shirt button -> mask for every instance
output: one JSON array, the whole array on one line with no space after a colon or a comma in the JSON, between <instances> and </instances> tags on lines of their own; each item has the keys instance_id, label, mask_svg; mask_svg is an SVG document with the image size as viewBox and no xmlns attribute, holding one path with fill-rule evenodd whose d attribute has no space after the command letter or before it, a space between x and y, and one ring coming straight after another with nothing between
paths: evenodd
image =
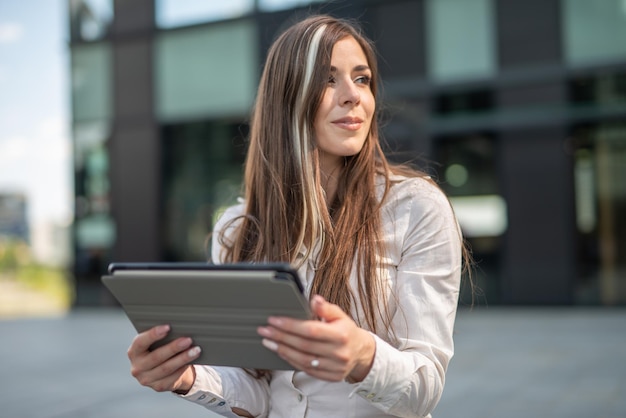
<instances>
[{"instance_id":1,"label":"shirt button","mask_svg":"<svg viewBox=\"0 0 626 418\"><path fill-rule=\"evenodd\" d=\"M298 394L298 398L297 396L299 402L302 402L303 398L303 395L302 394Z\"/></svg>"},{"instance_id":2,"label":"shirt button","mask_svg":"<svg viewBox=\"0 0 626 418\"><path fill-rule=\"evenodd\" d=\"M202 400L206 398L206 395L204 394L202 395L197 399Z\"/></svg>"},{"instance_id":3,"label":"shirt button","mask_svg":"<svg viewBox=\"0 0 626 418\"><path fill-rule=\"evenodd\" d=\"M219 403L218 406L220 406L220 407L225 405L227 403L223 401Z\"/></svg>"}]
</instances>

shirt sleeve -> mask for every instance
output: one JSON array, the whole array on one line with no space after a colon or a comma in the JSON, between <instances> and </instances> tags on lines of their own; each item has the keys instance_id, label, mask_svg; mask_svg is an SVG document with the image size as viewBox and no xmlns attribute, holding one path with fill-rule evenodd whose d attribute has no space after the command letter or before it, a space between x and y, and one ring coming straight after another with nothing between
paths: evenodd
<instances>
[{"instance_id":1,"label":"shirt sleeve","mask_svg":"<svg viewBox=\"0 0 626 418\"><path fill-rule=\"evenodd\" d=\"M461 271L461 233L449 202L443 192L424 178L404 181L403 191L393 197L391 213L394 233L400 242L398 248L399 260L395 273L393 297L398 302L391 321L396 336L391 343L375 334L376 350L372 368L364 380L356 385L352 393L359 395L387 414L400 417L427 417L437 404L443 391L446 370L454 351L452 336L458 301Z\"/></svg>"},{"instance_id":2,"label":"shirt sleeve","mask_svg":"<svg viewBox=\"0 0 626 418\"><path fill-rule=\"evenodd\" d=\"M256 378L240 368L194 365L196 378L192 387L187 394L178 396L202 406L222 416L229 417L238 417L232 412L232 408L241 408L256 417L267 417L269 409L269 384L266 378Z\"/></svg>"},{"instance_id":3,"label":"shirt sleeve","mask_svg":"<svg viewBox=\"0 0 626 418\"><path fill-rule=\"evenodd\" d=\"M211 237L211 261L216 264L220 264L224 262L224 256L223 252L224 248L224 239L227 243L232 238L232 234L234 234L240 222L238 220L244 213L244 208L243 203L238 204L238 205L227 208L217 221L213 229L213 233Z\"/></svg>"},{"instance_id":4,"label":"shirt sleeve","mask_svg":"<svg viewBox=\"0 0 626 418\"><path fill-rule=\"evenodd\" d=\"M266 417L269 410L269 378L256 378L241 368L194 365L196 378L192 387L187 394L178 396L205 407L213 412L226 417L238 417L232 412L232 408L241 408L256 417ZM217 264L223 262L221 232L227 228L223 238L228 239L229 234L235 230L237 224L229 221L236 219L243 212L243 206L239 205L230 208L222 215L216 224L212 238L212 261Z\"/></svg>"}]
</instances>

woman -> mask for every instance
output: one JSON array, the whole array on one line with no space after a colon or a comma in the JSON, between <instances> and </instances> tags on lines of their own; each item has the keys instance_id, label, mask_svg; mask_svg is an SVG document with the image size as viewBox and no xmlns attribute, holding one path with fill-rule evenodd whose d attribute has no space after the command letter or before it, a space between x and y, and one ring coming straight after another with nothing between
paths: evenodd
<instances>
[{"instance_id":1,"label":"woman","mask_svg":"<svg viewBox=\"0 0 626 418\"><path fill-rule=\"evenodd\" d=\"M128 351L133 373L139 382L158 391L173 391L224 416L315 417L428 417L442 394L446 369L453 354L452 334L458 297L462 260L462 239L449 202L437 186L425 175L387 162L380 148L376 116L377 68L373 47L350 23L327 16L313 16L287 29L270 49L258 91L252 122L245 172L245 203L228 209L215 226L212 253L214 262L285 261L297 267L319 322L277 317L258 329L264 345L290 363L296 371L249 372L235 368L187 365L200 353L189 338L181 338L151 353L147 347L167 334L168 326L157 327L137 336Z\"/></svg>"}]
</instances>

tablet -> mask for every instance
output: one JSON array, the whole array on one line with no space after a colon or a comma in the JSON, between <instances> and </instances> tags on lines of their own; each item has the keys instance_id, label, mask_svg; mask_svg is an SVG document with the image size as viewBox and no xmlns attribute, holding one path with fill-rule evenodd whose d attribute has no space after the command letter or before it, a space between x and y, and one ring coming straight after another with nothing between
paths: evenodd
<instances>
[{"instance_id":1,"label":"tablet","mask_svg":"<svg viewBox=\"0 0 626 418\"><path fill-rule=\"evenodd\" d=\"M256 330L258 326L266 325L268 316L286 316L299 319L311 319L309 304L296 271L287 264L233 264L217 265L202 263L112 263L107 274L102 277L102 282L120 304L138 333L160 324L169 324L171 329L167 337L154 345L151 350L181 336L191 337L202 349L201 355L193 363L261 369L294 369L274 352L264 347Z\"/></svg>"}]
</instances>

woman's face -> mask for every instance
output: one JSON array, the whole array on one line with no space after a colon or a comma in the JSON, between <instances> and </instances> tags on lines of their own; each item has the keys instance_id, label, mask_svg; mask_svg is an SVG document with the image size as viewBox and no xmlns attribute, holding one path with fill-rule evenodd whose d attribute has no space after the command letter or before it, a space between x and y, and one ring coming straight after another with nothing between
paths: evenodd
<instances>
[{"instance_id":1,"label":"woman's face","mask_svg":"<svg viewBox=\"0 0 626 418\"><path fill-rule=\"evenodd\" d=\"M373 76L364 52L358 42L352 37L346 37L335 44L332 51L329 79L315 118L314 127L316 142L320 152L321 169L329 174L335 169L343 164L343 157L355 155L361 150L369 133L372 119L375 109L375 99L370 87L370 83Z\"/></svg>"}]
</instances>

